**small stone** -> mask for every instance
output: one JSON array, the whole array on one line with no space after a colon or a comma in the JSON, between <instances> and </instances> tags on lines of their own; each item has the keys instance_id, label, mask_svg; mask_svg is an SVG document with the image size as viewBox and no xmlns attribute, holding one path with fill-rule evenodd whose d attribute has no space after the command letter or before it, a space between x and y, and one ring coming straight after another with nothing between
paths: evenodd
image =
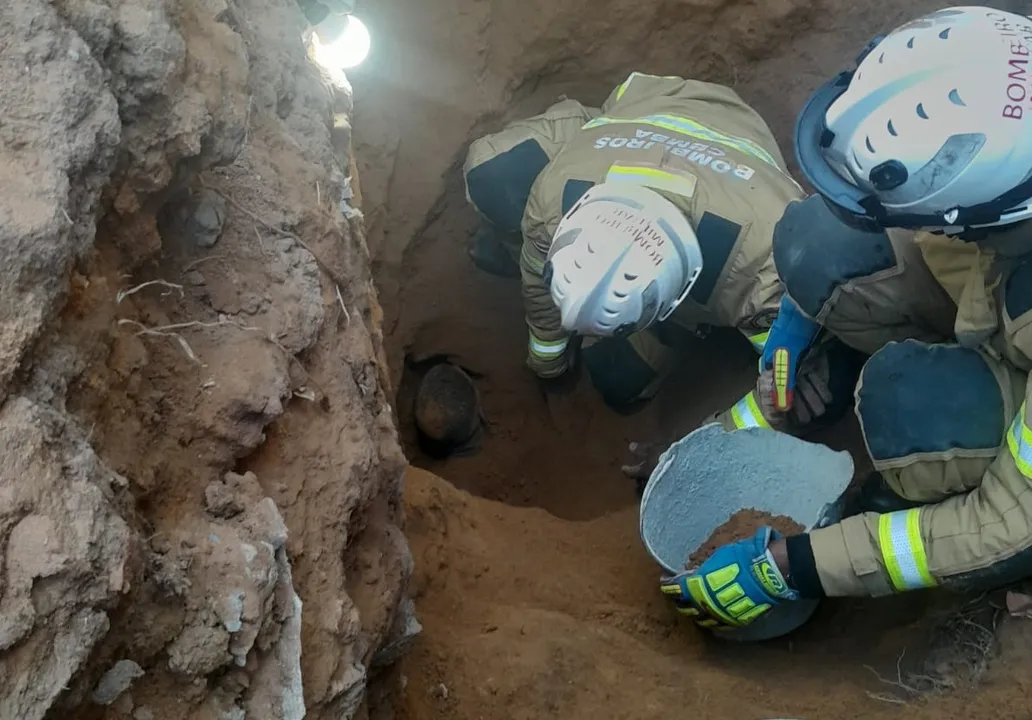
<instances>
[{"instance_id":1,"label":"small stone","mask_svg":"<svg viewBox=\"0 0 1032 720\"><path fill-rule=\"evenodd\" d=\"M188 226L198 247L207 248L213 247L220 237L227 213L226 202L220 195L211 191L202 191L194 208Z\"/></svg>"},{"instance_id":2,"label":"small stone","mask_svg":"<svg viewBox=\"0 0 1032 720\"><path fill-rule=\"evenodd\" d=\"M155 720L154 713L149 709L145 707L139 707L134 711L133 716L134 720Z\"/></svg>"},{"instance_id":3,"label":"small stone","mask_svg":"<svg viewBox=\"0 0 1032 720\"><path fill-rule=\"evenodd\" d=\"M129 688L134 680L145 674L142 668L132 660L120 660L104 674L94 691L92 697L94 703L102 705L110 705L124 692Z\"/></svg>"},{"instance_id":4,"label":"small stone","mask_svg":"<svg viewBox=\"0 0 1032 720\"><path fill-rule=\"evenodd\" d=\"M212 482L205 488L205 502L208 513L214 517L221 518L230 518L243 512L244 508L237 495L224 482Z\"/></svg>"},{"instance_id":5,"label":"small stone","mask_svg":"<svg viewBox=\"0 0 1032 720\"><path fill-rule=\"evenodd\" d=\"M205 284L205 280L204 275L199 271L193 270L185 273L184 278L187 285L194 286L201 286Z\"/></svg>"}]
</instances>

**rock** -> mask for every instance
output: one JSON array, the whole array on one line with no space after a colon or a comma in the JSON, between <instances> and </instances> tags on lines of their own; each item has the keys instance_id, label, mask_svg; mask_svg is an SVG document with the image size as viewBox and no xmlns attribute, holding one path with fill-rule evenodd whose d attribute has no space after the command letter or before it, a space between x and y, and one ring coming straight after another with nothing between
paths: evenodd
<instances>
[{"instance_id":1,"label":"rock","mask_svg":"<svg viewBox=\"0 0 1032 720\"><path fill-rule=\"evenodd\" d=\"M244 507L234 491L223 482L213 482L205 489L205 499L207 512L215 518L230 518L243 512Z\"/></svg>"},{"instance_id":2,"label":"rock","mask_svg":"<svg viewBox=\"0 0 1032 720\"><path fill-rule=\"evenodd\" d=\"M215 626L192 625L185 628L168 649L168 665L172 671L182 675L201 676L206 675L228 664L232 660L228 650L230 635L221 625Z\"/></svg>"},{"instance_id":3,"label":"rock","mask_svg":"<svg viewBox=\"0 0 1032 720\"><path fill-rule=\"evenodd\" d=\"M192 270L184 274L185 284L196 287L203 286L206 282L203 274L200 271Z\"/></svg>"},{"instance_id":4,"label":"rock","mask_svg":"<svg viewBox=\"0 0 1032 720\"><path fill-rule=\"evenodd\" d=\"M372 665L376 667L390 666L400 660L409 650L422 631L422 627L415 615L415 607L413 601L406 596L399 605L389 635L372 659Z\"/></svg>"},{"instance_id":5,"label":"rock","mask_svg":"<svg viewBox=\"0 0 1032 720\"><path fill-rule=\"evenodd\" d=\"M133 717L134 720L155 720L155 715L149 708L143 707L139 707L134 710Z\"/></svg>"},{"instance_id":6,"label":"rock","mask_svg":"<svg viewBox=\"0 0 1032 720\"><path fill-rule=\"evenodd\" d=\"M124 692L130 687L135 679L141 677L145 674L142 668L132 660L124 659L119 661L103 675L92 695L93 702L102 705L110 705Z\"/></svg>"},{"instance_id":7,"label":"rock","mask_svg":"<svg viewBox=\"0 0 1032 720\"><path fill-rule=\"evenodd\" d=\"M227 211L226 202L221 196L214 192L207 190L202 190L187 225L187 229L193 237L198 247L205 248L213 247L217 242L221 234Z\"/></svg>"},{"instance_id":8,"label":"rock","mask_svg":"<svg viewBox=\"0 0 1032 720\"><path fill-rule=\"evenodd\" d=\"M94 212L113 168L120 130L117 102L105 82L105 70L94 60L83 40L66 27L53 4L45 0L23 0L17 3L4 3L0 15L0 116L6 119L0 131L0 167L4 167L3 191L0 195L0 329L0 402L7 394L7 386L22 357L54 313L67 287L72 266L91 247L95 227Z\"/></svg>"},{"instance_id":9,"label":"rock","mask_svg":"<svg viewBox=\"0 0 1032 720\"><path fill-rule=\"evenodd\" d=\"M69 683L109 626L108 616L124 586L130 541L129 529L112 504L111 488L116 484L114 474L104 467L86 442L60 413L20 397L11 397L0 409L0 518L8 518L6 543L0 547L0 560L4 569L4 590L0 600L0 655L6 678L0 685L0 717L40 720Z\"/></svg>"}]
</instances>

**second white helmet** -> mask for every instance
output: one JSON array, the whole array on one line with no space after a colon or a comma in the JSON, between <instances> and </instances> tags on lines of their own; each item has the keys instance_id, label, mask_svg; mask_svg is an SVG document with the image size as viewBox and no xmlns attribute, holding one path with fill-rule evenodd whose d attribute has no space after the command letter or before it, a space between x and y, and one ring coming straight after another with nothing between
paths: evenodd
<instances>
[{"instance_id":1,"label":"second white helmet","mask_svg":"<svg viewBox=\"0 0 1032 720\"><path fill-rule=\"evenodd\" d=\"M685 216L673 203L650 189L626 182L606 182L589 189L560 221L548 254L545 273L555 305L559 308L564 329L588 336L621 335L644 329L655 322L666 320L687 296L702 270L702 253L695 233Z\"/></svg>"},{"instance_id":2,"label":"second white helmet","mask_svg":"<svg viewBox=\"0 0 1032 720\"><path fill-rule=\"evenodd\" d=\"M816 91L800 115L796 128L796 150L800 168L825 199L847 219L861 219L875 225L960 231L965 228L1009 224L1032 217L1032 23L1027 17L986 7L946 8L905 24L867 46L854 71L842 73Z\"/></svg>"}]
</instances>

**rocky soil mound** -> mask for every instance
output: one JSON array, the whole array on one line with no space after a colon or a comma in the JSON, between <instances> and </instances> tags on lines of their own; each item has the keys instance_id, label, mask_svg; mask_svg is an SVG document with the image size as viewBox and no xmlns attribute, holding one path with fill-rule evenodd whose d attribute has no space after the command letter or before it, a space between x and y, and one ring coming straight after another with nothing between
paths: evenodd
<instances>
[{"instance_id":1,"label":"rocky soil mound","mask_svg":"<svg viewBox=\"0 0 1032 720\"><path fill-rule=\"evenodd\" d=\"M397 524L402 457L387 402L380 321L360 219L351 207L357 187L350 156L350 93L323 77L304 55L302 16L293 0L12 0L0 6L0 676L0 718L233 719L353 718L367 712L366 694L419 628L404 597L412 560Z\"/></svg>"}]
</instances>

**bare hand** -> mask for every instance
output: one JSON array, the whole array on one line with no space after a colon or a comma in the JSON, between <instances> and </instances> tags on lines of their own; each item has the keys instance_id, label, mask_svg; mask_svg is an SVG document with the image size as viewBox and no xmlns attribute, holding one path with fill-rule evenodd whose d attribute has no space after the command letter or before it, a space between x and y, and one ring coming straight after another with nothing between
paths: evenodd
<instances>
[{"instance_id":1,"label":"bare hand","mask_svg":"<svg viewBox=\"0 0 1032 720\"><path fill-rule=\"evenodd\" d=\"M622 472L629 478L638 481L643 484L648 480L656 466L663 449L660 444L648 442L631 442L628 446L631 456L631 461L621 467Z\"/></svg>"}]
</instances>

